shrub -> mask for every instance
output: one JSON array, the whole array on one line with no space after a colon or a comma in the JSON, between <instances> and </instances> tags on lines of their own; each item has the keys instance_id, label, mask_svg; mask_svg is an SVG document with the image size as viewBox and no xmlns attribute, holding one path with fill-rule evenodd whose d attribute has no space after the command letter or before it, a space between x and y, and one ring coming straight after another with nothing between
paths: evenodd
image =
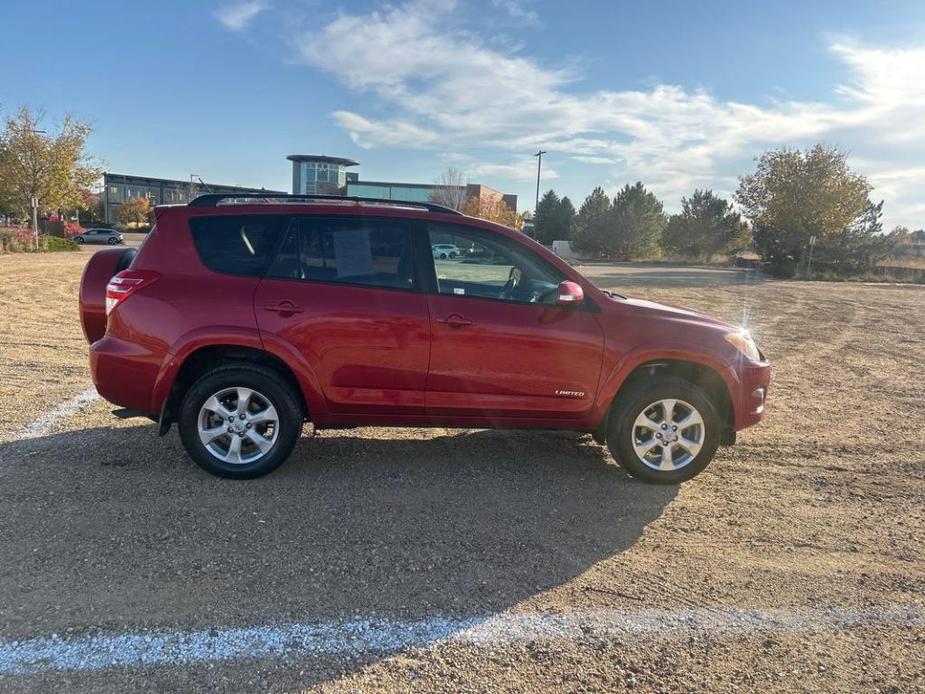
<instances>
[{"instance_id":1,"label":"shrub","mask_svg":"<svg viewBox=\"0 0 925 694\"><path fill-rule=\"evenodd\" d=\"M41 252L74 251L79 250L79 245L72 240L58 237L43 235L39 237L37 249L33 233L30 229L18 228L0 229L0 252L6 253L25 252Z\"/></svg>"},{"instance_id":2,"label":"shrub","mask_svg":"<svg viewBox=\"0 0 925 694\"><path fill-rule=\"evenodd\" d=\"M74 251L79 250L79 246L76 242L69 238L65 238L50 236L42 236L39 240L40 250L49 251Z\"/></svg>"}]
</instances>

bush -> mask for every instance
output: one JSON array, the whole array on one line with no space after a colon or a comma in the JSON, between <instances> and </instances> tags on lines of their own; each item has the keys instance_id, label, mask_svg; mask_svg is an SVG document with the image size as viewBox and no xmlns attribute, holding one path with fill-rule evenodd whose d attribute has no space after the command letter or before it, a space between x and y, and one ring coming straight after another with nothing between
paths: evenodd
<instances>
[{"instance_id":1,"label":"bush","mask_svg":"<svg viewBox=\"0 0 925 694\"><path fill-rule=\"evenodd\" d=\"M74 251L79 250L79 246L76 242L69 238L65 238L50 236L42 236L39 240L40 250L47 251Z\"/></svg>"},{"instance_id":2,"label":"bush","mask_svg":"<svg viewBox=\"0 0 925 694\"><path fill-rule=\"evenodd\" d=\"M27 252L43 252L74 251L79 250L79 245L70 239L44 235L39 236L38 248L36 248L33 232L29 229L19 228L0 229L0 252L4 253Z\"/></svg>"}]
</instances>

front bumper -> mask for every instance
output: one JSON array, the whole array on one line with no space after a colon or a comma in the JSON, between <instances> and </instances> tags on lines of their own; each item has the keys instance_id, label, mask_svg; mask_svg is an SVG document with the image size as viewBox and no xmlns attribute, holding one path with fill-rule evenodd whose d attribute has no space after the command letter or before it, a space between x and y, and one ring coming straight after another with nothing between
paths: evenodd
<instances>
[{"instance_id":1,"label":"front bumper","mask_svg":"<svg viewBox=\"0 0 925 694\"><path fill-rule=\"evenodd\" d=\"M737 431L757 423L763 418L767 408L767 398L770 380L770 362L740 366L738 370L739 380L738 395L734 408L734 429Z\"/></svg>"}]
</instances>

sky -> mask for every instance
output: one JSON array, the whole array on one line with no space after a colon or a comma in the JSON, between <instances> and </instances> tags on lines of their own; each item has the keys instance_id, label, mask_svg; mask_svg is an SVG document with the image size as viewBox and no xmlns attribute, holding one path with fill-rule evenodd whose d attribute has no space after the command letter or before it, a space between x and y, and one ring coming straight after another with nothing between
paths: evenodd
<instances>
[{"instance_id":1,"label":"sky","mask_svg":"<svg viewBox=\"0 0 925 694\"><path fill-rule=\"evenodd\" d=\"M113 172L183 179L194 173L208 182L290 189L292 153L323 154L355 158L360 179L432 182L451 165L470 179L519 196L520 212L534 207L537 149L545 149L541 186L580 202L598 184L611 193L638 179L661 197L670 213L696 188L708 188L728 198L763 150L824 142L848 152L850 165L871 180L874 201L884 200L884 226L925 227L925 1L802 0L798 2L462 0L324 1L243 0L128 2L29 2L4 0L0 14L0 115L7 116L23 105L43 110L48 129L68 113L93 125L89 151Z\"/></svg>"}]
</instances>

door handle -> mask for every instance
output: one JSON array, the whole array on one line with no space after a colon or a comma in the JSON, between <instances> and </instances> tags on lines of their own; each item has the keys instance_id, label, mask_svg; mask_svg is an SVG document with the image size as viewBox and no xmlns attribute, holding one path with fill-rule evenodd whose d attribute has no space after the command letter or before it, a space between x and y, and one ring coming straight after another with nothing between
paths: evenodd
<instances>
[{"instance_id":1,"label":"door handle","mask_svg":"<svg viewBox=\"0 0 925 694\"><path fill-rule=\"evenodd\" d=\"M437 322L452 327L460 327L472 325L472 321L465 318L458 314L452 314L444 318L440 318L436 319Z\"/></svg>"},{"instance_id":2,"label":"door handle","mask_svg":"<svg viewBox=\"0 0 925 694\"><path fill-rule=\"evenodd\" d=\"M283 317L290 316L297 313L302 313L303 309L289 301L283 301L276 304L267 305L263 306L265 310L278 313Z\"/></svg>"}]
</instances>

